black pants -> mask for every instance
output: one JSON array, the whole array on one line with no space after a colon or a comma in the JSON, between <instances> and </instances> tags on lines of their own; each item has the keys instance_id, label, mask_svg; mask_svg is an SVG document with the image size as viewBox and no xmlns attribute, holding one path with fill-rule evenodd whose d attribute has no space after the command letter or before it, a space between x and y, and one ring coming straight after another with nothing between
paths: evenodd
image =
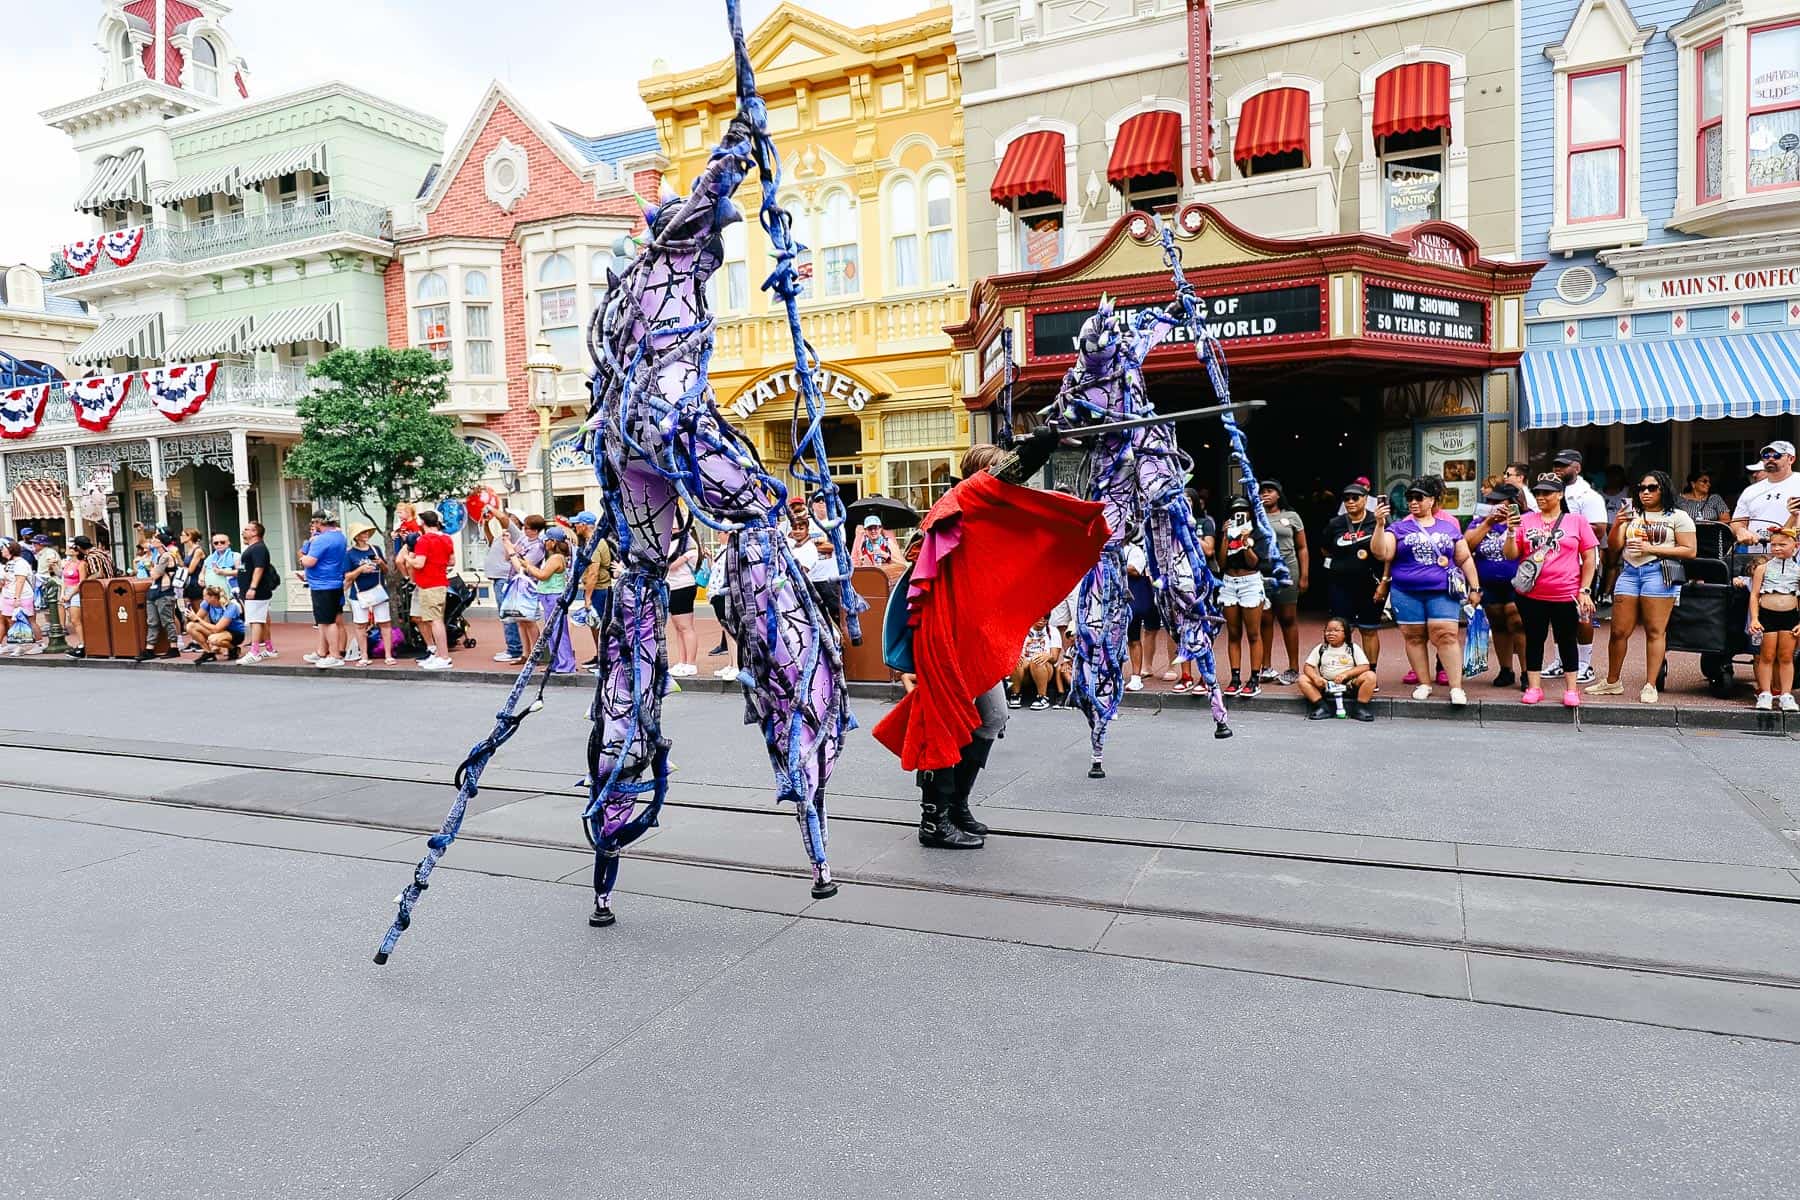
<instances>
[{"instance_id":1,"label":"black pants","mask_svg":"<svg viewBox=\"0 0 1800 1200\"><path fill-rule=\"evenodd\" d=\"M1552 602L1537 600L1521 594L1514 597L1524 630L1524 666L1527 671L1536 672L1542 669L1547 635L1553 630L1562 665L1569 678L1573 679L1578 670L1578 655L1576 635L1578 623L1578 611L1574 600Z\"/></svg>"}]
</instances>

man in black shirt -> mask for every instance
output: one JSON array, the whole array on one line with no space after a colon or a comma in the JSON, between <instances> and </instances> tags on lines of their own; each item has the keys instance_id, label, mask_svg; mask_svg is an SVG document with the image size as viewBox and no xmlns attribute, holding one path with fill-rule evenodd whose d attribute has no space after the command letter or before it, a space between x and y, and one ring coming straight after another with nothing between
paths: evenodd
<instances>
[{"instance_id":1,"label":"man in black shirt","mask_svg":"<svg viewBox=\"0 0 1800 1200\"><path fill-rule=\"evenodd\" d=\"M246 523L242 530L243 549L240 554L237 578L239 595L242 600L247 633L241 662L249 664L276 657L269 630L269 609L274 590L281 578L273 565L264 537L264 527L261 522Z\"/></svg>"},{"instance_id":2,"label":"man in black shirt","mask_svg":"<svg viewBox=\"0 0 1800 1200\"><path fill-rule=\"evenodd\" d=\"M1385 500L1372 507L1367 486L1354 481L1343 489L1344 512L1329 521L1325 535L1326 568L1328 573L1330 614L1348 621L1360 634L1361 644L1372 668L1378 664L1380 648L1380 628L1387 587L1380 562L1371 551L1373 536L1384 528L1386 519Z\"/></svg>"}]
</instances>

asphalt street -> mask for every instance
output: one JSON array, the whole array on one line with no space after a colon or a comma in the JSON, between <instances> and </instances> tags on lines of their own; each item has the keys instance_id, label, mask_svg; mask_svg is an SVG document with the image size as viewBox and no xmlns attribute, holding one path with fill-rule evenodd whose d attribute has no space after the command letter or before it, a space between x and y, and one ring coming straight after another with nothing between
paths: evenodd
<instances>
[{"instance_id":1,"label":"asphalt street","mask_svg":"<svg viewBox=\"0 0 1800 1200\"><path fill-rule=\"evenodd\" d=\"M1071 713L1017 713L979 807L997 833L979 853L927 854L912 840L909 782L864 735L854 739L834 782L840 897L811 902L792 820L769 808L760 741L730 697L686 692L668 702L678 781L664 824L625 865L617 927L585 926L587 855L575 821L584 698L562 689L505 750L391 964L369 963L398 889L451 796L446 777L504 694L494 687L59 671L0 673L9 688L0 807L0 1198L172 1197L977 1196L1792 1196L1800 1045L1800 824L1791 739L1667 730L1466 727L1419 721L1319 728L1289 716L1247 715L1230 743L1176 714L1123 716L1103 782L1085 780L1085 730Z\"/></svg>"}]
</instances>

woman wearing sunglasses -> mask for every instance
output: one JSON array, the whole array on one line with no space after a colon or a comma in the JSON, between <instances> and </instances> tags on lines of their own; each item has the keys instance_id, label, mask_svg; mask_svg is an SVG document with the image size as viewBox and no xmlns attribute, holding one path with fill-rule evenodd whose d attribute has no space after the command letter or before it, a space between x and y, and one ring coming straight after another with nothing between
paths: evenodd
<instances>
[{"instance_id":1,"label":"woman wearing sunglasses","mask_svg":"<svg viewBox=\"0 0 1800 1200\"><path fill-rule=\"evenodd\" d=\"M1475 564L1456 518L1437 509L1444 485L1434 475L1414 479L1405 492L1408 516L1374 535L1372 549L1378 558L1391 565L1391 607L1402 632L1407 659L1421 681L1411 694L1415 700L1426 700L1431 695L1429 648L1434 648L1449 680L1451 704L1459 706L1467 703L1462 676L1463 651L1461 626L1463 583L1473 604L1481 604L1481 588Z\"/></svg>"},{"instance_id":2,"label":"woman wearing sunglasses","mask_svg":"<svg viewBox=\"0 0 1800 1200\"><path fill-rule=\"evenodd\" d=\"M1564 675L1563 706L1579 708L1582 697L1576 686L1579 667L1577 629L1580 620L1592 617L1595 606L1590 590L1598 565L1598 540L1591 525L1582 515L1570 512L1564 503L1565 483L1555 471L1541 475L1531 490L1537 508L1509 521L1509 536L1504 548L1506 558L1520 562L1514 578L1515 601L1524 627L1524 663L1526 688L1520 701L1531 706L1543 701L1542 670L1546 639L1553 631Z\"/></svg>"},{"instance_id":3,"label":"woman wearing sunglasses","mask_svg":"<svg viewBox=\"0 0 1800 1200\"><path fill-rule=\"evenodd\" d=\"M1667 626L1679 594L1681 575L1678 562L1697 555L1697 533L1695 519L1679 505L1670 476L1660 471L1645 472L1635 487L1634 502L1622 509L1613 523L1608 538L1611 550L1622 558L1614 588L1607 679L1586 689L1589 696L1620 695L1623 690L1620 678L1632 633L1641 625L1645 636L1646 680L1639 695L1640 703L1656 703L1659 697L1657 683L1665 659Z\"/></svg>"}]
</instances>

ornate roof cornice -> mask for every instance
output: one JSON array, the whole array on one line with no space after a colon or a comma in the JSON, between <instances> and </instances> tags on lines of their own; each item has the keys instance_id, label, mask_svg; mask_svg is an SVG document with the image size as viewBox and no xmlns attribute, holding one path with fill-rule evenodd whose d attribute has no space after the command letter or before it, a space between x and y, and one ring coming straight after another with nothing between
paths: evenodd
<instances>
[{"instance_id":1,"label":"ornate roof cornice","mask_svg":"<svg viewBox=\"0 0 1800 1200\"><path fill-rule=\"evenodd\" d=\"M214 130L241 121L250 121L281 109L317 103L336 98L348 99L391 116L416 123L441 136L446 127L442 120L395 103L340 81L332 80L311 87L171 122L168 132L172 138Z\"/></svg>"}]
</instances>

